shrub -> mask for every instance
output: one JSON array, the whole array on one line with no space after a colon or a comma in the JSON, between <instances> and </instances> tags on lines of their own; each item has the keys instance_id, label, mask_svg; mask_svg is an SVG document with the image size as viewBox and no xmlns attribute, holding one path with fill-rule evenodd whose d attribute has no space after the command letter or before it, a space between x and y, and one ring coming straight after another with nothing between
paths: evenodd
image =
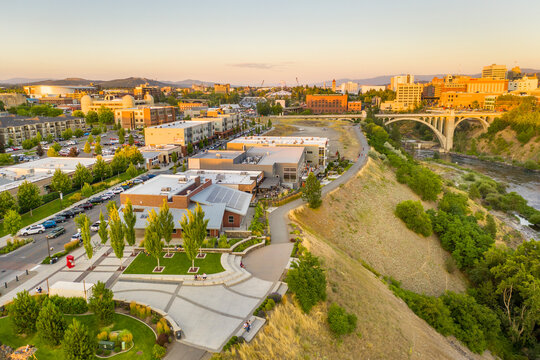
<instances>
[{"instance_id":1,"label":"shrub","mask_svg":"<svg viewBox=\"0 0 540 360\"><path fill-rule=\"evenodd\" d=\"M275 303L273 299L267 299L267 302L265 306L265 309L267 312L272 310L275 306Z\"/></svg>"},{"instance_id":2,"label":"shrub","mask_svg":"<svg viewBox=\"0 0 540 360\"><path fill-rule=\"evenodd\" d=\"M97 336L97 340L100 341L106 341L108 339L109 333L108 335L107 331L104 331L100 332Z\"/></svg>"},{"instance_id":3,"label":"shrub","mask_svg":"<svg viewBox=\"0 0 540 360\"><path fill-rule=\"evenodd\" d=\"M346 312L344 308L341 307L335 303L332 303L328 311L328 315L327 319L330 328L333 333L339 336L351 333L356 329L357 323L357 318L355 314L350 314Z\"/></svg>"},{"instance_id":4,"label":"shrub","mask_svg":"<svg viewBox=\"0 0 540 360\"><path fill-rule=\"evenodd\" d=\"M159 334L167 334L167 336L170 332L170 327L169 327L165 318L161 318L157 324L156 327L156 332Z\"/></svg>"},{"instance_id":5,"label":"shrub","mask_svg":"<svg viewBox=\"0 0 540 360\"><path fill-rule=\"evenodd\" d=\"M153 348L152 353L155 358L160 359L164 357L166 353L166 348L157 344L155 344Z\"/></svg>"},{"instance_id":6,"label":"shrub","mask_svg":"<svg viewBox=\"0 0 540 360\"><path fill-rule=\"evenodd\" d=\"M406 225L411 230L424 236L429 236L432 232L432 226L431 221L429 217L424 211L422 204L418 201L407 200L400 203L396 206L396 214Z\"/></svg>"},{"instance_id":7,"label":"shrub","mask_svg":"<svg viewBox=\"0 0 540 360\"><path fill-rule=\"evenodd\" d=\"M79 245L79 240L74 240L69 242L65 244L64 243L64 248L65 252L70 252L77 248L80 244Z\"/></svg>"},{"instance_id":8,"label":"shrub","mask_svg":"<svg viewBox=\"0 0 540 360\"><path fill-rule=\"evenodd\" d=\"M263 310L258 310L256 316L257 316L261 318L266 318L266 312Z\"/></svg>"},{"instance_id":9,"label":"shrub","mask_svg":"<svg viewBox=\"0 0 540 360\"><path fill-rule=\"evenodd\" d=\"M306 313L310 311L312 307L320 301L326 299L326 278L323 270L320 265L318 257L312 256L310 252L305 251L300 258L298 262L293 263L287 275L286 280L291 290L296 296L302 310Z\"/></svg>"},{"instance_id":10,"label":"shrub","mask_svg":"<svg viewBox=\"0 0 540 360\"><path fill-rule=\"evenodd\" d=\"M243 339L242 337L234 336L233 335L225 345L224 345L223 349L224 353L225 351L229 351L231 348L233 346L244 341L240 341L240 339L244 340Z\"/></svg>"},{"instance_id":11,"label":"shrub","mask_svg":"<svg viewBox=\"0 0 540 360\"><path fill-rule=\"evenodd\" d=\"M268 295L268 299L273 301L275 304L279 304L281 302L282 298L282 296L278 293L272 293Z\"/></svg>"},{"instance_id":12,"label":"shrub","mask_svg":"<svg viewBox=\"0 0 540 360\"><path fill-rule=\"evenodd\" d=\"M56 295L49 298L49 300L53 302L59 309L63 314L82 314L88 312L88 305L85 299L81 297L61 297Z\"/></svg>"},{"instance_id":13,"label":"shrub","mask_svg":"<svg viewBox=\"0 0 540 360\"><path fill-rule=\"evenodd\" d=\"M128 330L124 329L118 335L118 339L121 341L126 342L124 343L129 344L132 342L133 338L133 337L132 333Z\"/></svg>"},{"instance_id":14,"label":"shrub","mask_svg":"<svg viewBox=\"0 0 540 360\"><path fill-rule=\"evenodd\" d=\"M168 335L163 333L162 333L160 334L159 334L156 340L156 344L160 345L161 346L165 346L166 343L168 343Z\"/></svg>"},{"instance_id":15,"label":"shrub","mask_svg":"<svg viewBox=\"0 0 540 360\"><path fill-rule=\"evenodd\" d=\"M135 301L131 301L129 306L130 308L130 313L132 316L136 316L138 313L137 305Z\"/></svg>"},{"instance_id":16,"label":"shrub","mask_svg":"<svg viewBox=\"0 0 540 360\"><path fill-rule=\"evenodd\" d=\"M116 342L118 339L118 333L116 332L111 332L109 335L109 341Z\"/></svg>"},{"instance_id":17,"label":"shrub","mask_svg":"<svg viewBox=\"0 0 540 360\"><path fill-rule=\"evenodd\" d=\"M79 192L76 193L69 197L69 200L72 204L77 202L81 201L82 197L81 193Z\"/></svg>"}]
</instances>

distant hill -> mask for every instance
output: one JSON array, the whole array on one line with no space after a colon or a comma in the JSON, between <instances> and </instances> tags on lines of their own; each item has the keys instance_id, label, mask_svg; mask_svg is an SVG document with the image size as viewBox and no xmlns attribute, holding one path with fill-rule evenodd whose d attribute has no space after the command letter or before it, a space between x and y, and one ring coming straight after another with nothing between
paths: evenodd
<instances>
[{"instance_id":1,"label":"distant hill","mask_svg":"<svg viewBox=\"0 0 540 360\"><path fill-rule=\"evenodd\" d=\"M14 85L23 84L40 81L46 80L46 78L24 78L20 77L22 78L13 78L2 80L0 80L0 84L7 84Z\"/></svg>"},{"instance_id":2,"label":"distant hill","mask_svg":"<svg viewBox=\"0 0 540 360\"><path fill-rule=\"evenodd\" d=\"M161 81L140 77L128 77L130 78L107 80L95 80L80 78L50 79L13 78L12 79L0 80L0 84L21 85L47 85L70 86L75 86L79 85L86 86L92 84L100 85L104 88L131 88L147 83L152 86L158 86L162 87L166 86L187 87L191 87L192 84L203 84L207 86L211 86L215 83L212 82L189 79L178 81Z\"/></svg>"}]
</instances>

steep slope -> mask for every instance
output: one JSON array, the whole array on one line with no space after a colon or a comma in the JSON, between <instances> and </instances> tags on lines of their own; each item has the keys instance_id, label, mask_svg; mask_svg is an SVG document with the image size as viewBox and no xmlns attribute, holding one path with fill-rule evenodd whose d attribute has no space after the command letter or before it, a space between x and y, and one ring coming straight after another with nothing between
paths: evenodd
<instances>
[{"instance_id":1,"label":"steep slope","mask_svg":"<svg viewBox=\"0 0 540 360\"><path fill-rule=\"evenodd\" d=\"M370 159L365 169L356 177L325 198L321 208L314 210L304 207L294 212L293 217L303 227L356 259L362 259L383 275L391 276L402 282L404 288L420 293L439 295L447 290L462 292L466 284L463 275L454 269L450 254L443 250L436 236L423 237L406 228L405 224L393 214L397 203L406 200L420 200L407 186L396 182L394 172L378 161ZM434 207L433 203L424 203L425 208Z\"/></svg>"}]
</instances>

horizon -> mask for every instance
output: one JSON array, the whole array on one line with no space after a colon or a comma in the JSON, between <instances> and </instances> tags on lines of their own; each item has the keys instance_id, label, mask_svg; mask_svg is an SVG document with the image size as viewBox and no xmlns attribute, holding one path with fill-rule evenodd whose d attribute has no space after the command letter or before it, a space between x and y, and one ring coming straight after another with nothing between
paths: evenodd
<instances>
[{"instance_id":1,"label":"horizon","mask_svg":"<svg viewBox=\"0 0 540 360\"><path fill-rule=\"evenodd\" d=\"M502 1L457 1L450 6L423 0L400 2L371 3L347 0L338 6L303 0L291 4L280 0L262 9L244 0L226 4L217 1L201 4L163 0L151 8L141 1L97 1L82 8L64 0L44 3L33 0L22 3L12 1L4 5L5 20L0 25L0 30L11 35L4 40L5 53L0 61L0 79L5 80L14 78L51 79L79 78L104 81L132 77L174 82L188 79L238 85L260 85L263 80L267 86L282 84L295 85L297 77L300 84L314 84L335 79L363 79L396 74L479 74L483 66L495 63L524 68L539 68L540 50L529 45L540 39L540 34L534 28L534 15L540 8L540 4L519 0L513 4L515 8L526 8L527 12L520 14L522 21L507 28L500 26L507 13ZM490 6L490 18L484 18L485 6ZM512 44L512 51L507 51L503 44ZM42 35L48 41L38 41Z\"/></svg>"}]
</instances>

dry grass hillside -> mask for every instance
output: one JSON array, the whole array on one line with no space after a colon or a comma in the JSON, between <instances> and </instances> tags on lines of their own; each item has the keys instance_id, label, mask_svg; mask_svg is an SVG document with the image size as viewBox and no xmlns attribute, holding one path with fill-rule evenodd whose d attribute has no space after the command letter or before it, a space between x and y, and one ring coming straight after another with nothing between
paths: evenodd
<instances>
[{"instance_id":1,"label":"dry grass hillside","mask_svg":"<svg viewBox=\"0 0 540 360\"><path fill-rule=\"evenodd\" d=\"M231 353L222 354L221 359L240 359L245 360L262 359L266 360L281 359L430 359L490 359L488 352L482 357L471 353L454 339L444 337L431 328L425 321L417 317L402 300L394 296L385 284L362 266L359 260L340 250L333 244L326 243L310 234L305 234L303 243L311 252L320 257L327 272L328 301L315 307L306 315L288 297L286 303L276 307L269 317L268 323L250 344L243 344ZM326 321L327 306L332 302L336 302L358 316L358 323L356 332L338 339L330 333Z\"/></svg>"},{"instance_id":2,"label":"dry grass hillside","mask_svg":"<svg viewBox=\"0 0 540 360\"><path fill-rule=\"evenodd\" d=\"M479 139L477 147L478 152L488 154L499 155L508 160L516 160L522 162L529 160L540 161L540 136L533 137L525 145L519 142L516 137L516 133L508 128L496 134L495 140L490 140L485 138Z\"/></svg>"},{"instance_id":3,"label":"dry grass hillside","mask_svg":"<svg viewBox=\"0 0 540 360\"><path fill-rule=\"evenodd\" d=\"M408 199L419 200L418 196L405 185L398 183L392 170L380 162L371 160L358 176L336 190L325 198L321 207L315 210L305 207L296 210L292 216L302 227L334 245L354 259L362 259L383 275L391 276L401 282L404 288L420 293L439 295L448 290L459 292L465 290L466 282L462 274L454 268L450 254L443 250L436 236L423 237L408 229L402 221L394 215L395 206L400 202ZM425 208L433 207L434 203L424 203Z\"/></svg>"}]
</instances>

